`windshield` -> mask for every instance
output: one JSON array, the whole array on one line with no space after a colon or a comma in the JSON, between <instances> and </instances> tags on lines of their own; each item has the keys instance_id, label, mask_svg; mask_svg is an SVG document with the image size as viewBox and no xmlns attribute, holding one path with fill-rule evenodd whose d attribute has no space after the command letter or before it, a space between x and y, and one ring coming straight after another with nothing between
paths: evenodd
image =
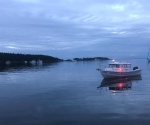
<instances>
[{"instance_id":1,"label":"windshield","mask_svg":"<svg viewBox=\"0 0 150 125\"><path fill-rule=\"evenodd\" d=\"M109 64L109 68L131 68L131 64Z\"/></svg>"}]
</instances>

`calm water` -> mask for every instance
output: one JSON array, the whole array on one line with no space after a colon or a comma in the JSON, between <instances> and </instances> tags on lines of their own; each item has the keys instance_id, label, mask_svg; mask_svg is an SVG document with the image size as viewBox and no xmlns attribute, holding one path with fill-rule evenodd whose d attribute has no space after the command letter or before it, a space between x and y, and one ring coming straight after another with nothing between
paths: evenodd
<instances>
[{"instance_id":1,"label":"calm water","mask_svg":"<svg viewBox=\"0 0 150 125\"><path fill-rule=\"evenodd\" d=\"M46 66L38 67L33 67L14 69L4 70L0 72L0 125L67 125L74 125L83 124L87 125L96 124L98 125L103 124L125 124L130 124L134 125L141 124L150 124L150 62L149 64L143 59L137 59L133 60L127 60L135 66L139 66L142 70L142 78L128 79L124 81L104 81L100 74L96 69L99 68L99 65L103 66L107 66L108 61L98 62L66 62L58 63ZM123 90L112 90L115 85L127 85ZM105 85L104 82L114 82L114 86Z\"/></svg>"}]
</instances>

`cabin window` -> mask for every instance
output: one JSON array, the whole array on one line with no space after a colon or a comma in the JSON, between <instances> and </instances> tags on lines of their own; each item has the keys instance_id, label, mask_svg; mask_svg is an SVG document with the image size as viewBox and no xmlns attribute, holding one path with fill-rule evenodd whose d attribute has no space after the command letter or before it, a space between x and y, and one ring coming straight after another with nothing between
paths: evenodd
<instances>
[{"instance_id":1,"label":"cabin window","mask_svg":"<svg viewBox=\"0 0 150 125\"><path fill-rule=\"evenodd\" d=\"M131 68L131 64L111 64L110 63L109 68Z\"/></svg>"},{"instance_id":2,"label":"cabin window","mask_svg":"<svg viewBox=\"0 0 150 125\"><path fill-rule=\"evenodd\" d=\"M129 64L125 64L124 63L123 68L131 68L131 65Z\"/></svg>"},{"instance_id":3,"label":"cabin window","mask_svg":"<svg viewBox=\"0 0 150 125\"><path fill-rule=\"evenodd\" d=\"M127 64L124 64L124 68L127 68Z\"/></svg>"},{"instance_id":4,"label":"cabin window","mask_svg":"<svg viewBox=\"0 0 150 125\"><path fill-rule=\"evenodd\" d=\"M131 68L131 65L129 64L128 63L127 68Z\"/></svg>"},{"instance_id":5,"label":"cabin window","mask_svg":"<svg viewBox=\"0 0 150 125\"><path fill-rule=\"evenodd\" d=\"M113 64L114 65L110 64L109 67L110 68L115 68L117 66Z\"/></svg>"},{"instance_id":6,"label":"cabin window","mask_svg":"<svg viewBox=\"0 0 150 125\"><path fill-rule=\"evenodd\" d=\"M120 65L120 68L124 68L124 65Z\"/></svg>"},{"instance_id":7,"label":"cabin window","mask_svg":"<svg viewBox=\"0 0 150 125\"><path fill-rule=\"evenodd\" d=\"M117 63L116 68L120 68L118 64Z\"/></svg>"},{"instance_id":8,"label":"cabin window","mask_svg":"<svg viewBox=\"0 0 150 125\"><path fill-rule=\"evenodd\" d=\"M109 65L109 68L113 68L113 65Z\"/></svg>"}]
</instances>

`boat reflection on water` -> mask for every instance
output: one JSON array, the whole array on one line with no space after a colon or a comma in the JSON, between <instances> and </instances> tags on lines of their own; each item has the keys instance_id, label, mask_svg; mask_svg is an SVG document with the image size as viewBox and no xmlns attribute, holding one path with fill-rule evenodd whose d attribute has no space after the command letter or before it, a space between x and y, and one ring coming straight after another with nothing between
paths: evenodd
<instances>
[{"instance_id":1,"label":"boat reflection on water","mask_svg":"<svg viewBox=\"0 0 150 125\"><path fill-rule=\"evenodd\" d=\"M131 89L132 87L132 83L136 81L142 80L141 76L134 76L136 77L131 77L119 78L107 79L103 79L100 85L99 87L98 85L98 88L102 88L101 89L105 87L109 89L110 90L112 90L112 92L117 92Z\"/></svg>"}]
</instances>

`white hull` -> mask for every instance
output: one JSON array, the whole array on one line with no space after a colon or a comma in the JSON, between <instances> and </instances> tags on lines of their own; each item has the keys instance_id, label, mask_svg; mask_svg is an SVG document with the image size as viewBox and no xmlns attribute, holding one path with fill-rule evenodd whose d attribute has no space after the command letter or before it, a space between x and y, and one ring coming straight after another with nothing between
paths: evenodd
<instances>
[{"instance_id":1,"label":"white hull","mask_svg":"<svg viewBox=\"0 0 150 125\"><path fill-rule=\"evenodd\" d=\"M122 72L112 71L108 71L100 69L100 71L101 75L105 78L110 78L121 77L125 77L136 76L141 75L141 70L139 69L127 71Z\"/></svg>"}]
</instances>

